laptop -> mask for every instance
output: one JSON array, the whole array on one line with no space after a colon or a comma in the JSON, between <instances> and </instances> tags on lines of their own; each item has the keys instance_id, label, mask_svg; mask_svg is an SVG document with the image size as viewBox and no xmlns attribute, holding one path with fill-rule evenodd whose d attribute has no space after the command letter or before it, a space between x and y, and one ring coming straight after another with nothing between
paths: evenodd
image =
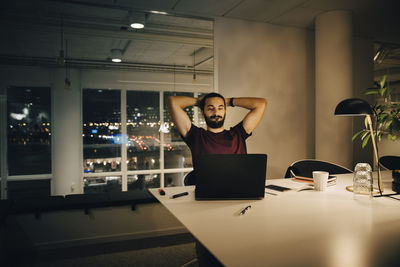
<instances>
[{"instance_id":1,"label":"laptop","mask_svg":"<svg viewBox=\"0 0 400 267\"><path fill-rule=\"evenodd\" d=\"M196 182L195 195L196 200L212 200L235 199L260 199L264 198L265 192L266 171L267 161L267 155L263 154L212 154L208 155L199 155L194 160L194 170Z\"/></svg>"}]
</instances>

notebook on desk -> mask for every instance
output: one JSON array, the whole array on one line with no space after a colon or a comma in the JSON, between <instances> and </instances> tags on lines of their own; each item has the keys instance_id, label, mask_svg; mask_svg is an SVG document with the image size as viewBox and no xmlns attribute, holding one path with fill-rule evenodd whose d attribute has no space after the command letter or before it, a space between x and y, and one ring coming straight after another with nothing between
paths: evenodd
<instances>
[{"instance_id":1,"label":"notebook on desk","mask_svg":"<svg viewBox=\"0 0 400 267\"><path fill-rule=\"evenodd\" d=\"M264 197L265 193L266 168L267 164L267 155L263 154L214 154L210 155L200 155L194 159L194 172L196 177L195 200L205 200L238 199L260 199Z\"/></svg>"}]
</instances>

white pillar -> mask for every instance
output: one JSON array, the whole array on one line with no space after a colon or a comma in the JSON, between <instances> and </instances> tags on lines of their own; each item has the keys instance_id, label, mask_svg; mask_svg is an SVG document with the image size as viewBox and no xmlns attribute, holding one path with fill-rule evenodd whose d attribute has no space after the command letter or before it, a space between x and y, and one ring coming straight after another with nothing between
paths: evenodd
<instances>
[{"instance_id":1,"label":"white pillar","mask_svg":"<svg viewBox=\"0 0 400 267\"><path fill-rule=\"evenodd\" d=\"M341 100L352 97L353 77L352 42L352 17L350 11L331 11L319 15L316 19L315 26L316 92L315 119L316 139L315 144L316 154L316 159L330 161L351 168L352 162L352 117L334 117L334 111L336 106Z\"/></svg>"},{"instance_id":2,"label":"white pillar","mask_svg":"<svg viewBox=\"0 0 400 267\"><path fill-rule=\"evenodd\" d=\"M69 194L82 193L82 175L83 171L82 154L82 134L81 113L80 72L72 69L70 72L71 88L65 90L65 69L61 68L55 71L53 82L53 98L52 121L53 125L52 130L53 134L52 145L52 164L53 168L52 195L64 195Z\"/></svg>"}]
</instances>

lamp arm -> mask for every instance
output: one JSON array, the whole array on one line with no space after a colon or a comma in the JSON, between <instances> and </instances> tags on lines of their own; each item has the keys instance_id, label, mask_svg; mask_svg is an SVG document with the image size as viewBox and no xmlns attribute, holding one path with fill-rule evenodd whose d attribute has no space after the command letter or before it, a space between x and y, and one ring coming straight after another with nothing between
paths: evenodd
<instances>
[{"instance_id":1,"label":"lamp arm","mask_svg":"<svg viewBox=\"0 0 400 267\"><path fill-rule=\"evenodd\" d=\"M381 195L383 191L383 189L381 175L379 165L379 160L377 148L376 144L375 137L372 125L372 120L370 115L367 115L366 114L368 123L371 136L372 143L373 145L375 160L377 165L378 177L378 185L380 193Z\"/></svg>"}]
</instances>

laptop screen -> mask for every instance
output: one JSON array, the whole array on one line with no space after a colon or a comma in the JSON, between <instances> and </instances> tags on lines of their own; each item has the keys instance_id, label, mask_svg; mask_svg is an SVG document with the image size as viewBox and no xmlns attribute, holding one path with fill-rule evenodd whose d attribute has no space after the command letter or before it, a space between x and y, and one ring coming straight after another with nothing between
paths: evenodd
<instances>
[{"instance_id":1,"label":"laptop screen","mask_svg":"<svg viewBox=\"0 0 400 267\"><path fill-rule=\"evenodd\" d=\"M259 199L264 197L265 191L265 187L267 155L263 154L212 154L208 155L200 155L194 159L194 170L196 182L196 188L195 193L196 199Z\"/></svg>"}]
</instances>

